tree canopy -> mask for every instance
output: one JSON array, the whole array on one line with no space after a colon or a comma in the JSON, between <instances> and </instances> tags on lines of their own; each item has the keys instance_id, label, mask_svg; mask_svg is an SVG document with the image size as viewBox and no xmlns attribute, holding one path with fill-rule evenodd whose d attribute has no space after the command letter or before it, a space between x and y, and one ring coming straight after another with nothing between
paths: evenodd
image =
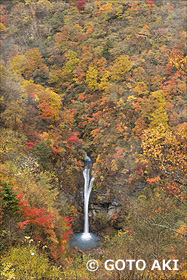
<instances>
[{"instance_id":1,"label":"tree canopy","mask_svg":"<svg viewBox=\"0 0 187 280\"><path fill-rule=\"evenodd\" d=\"M106 272L103 267L96 273L92 275L93 279L164 279L186 279L187 273L186 251L187 221L187 150L186 45L186 7L183 0L174 1L148 0L102 0L98 1L70 0L59 1L41 0L19 0L15 1L1 1L0 10L0 35L1 60L0 72L1 84L0 109L1 113L0 162L0 279L6 279L71 279L91 279L86 267L87 260L94 258L100 262L113 256L117 259L144 259L147 263L147 268L144 274L136 269ZM73 232L82 231L83 219L82 171L85 165L85 152L93 159L94 186L90 204L90 227L100 238L99 248L89 252L80 252L69 248L69 240ZM151 270L151 264L154 259L179 259L179 271L167 271Z\"/></svg>"}]
</instances>

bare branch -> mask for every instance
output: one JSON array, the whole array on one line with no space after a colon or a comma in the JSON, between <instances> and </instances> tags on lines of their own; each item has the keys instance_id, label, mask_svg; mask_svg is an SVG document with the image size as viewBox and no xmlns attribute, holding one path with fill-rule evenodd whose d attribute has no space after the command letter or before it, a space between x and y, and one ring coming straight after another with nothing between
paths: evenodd
<instances>
[{"instance_id":1,"label":"bare branch","mask_svg":"<svg viewBox=\"0 0 187 280\"><path fill-rule=\"evenodd\" d=\"M149 223L149 225L156 226L163 228L168 229L175 232L180 235L185 236L183 237L187 237L187 234L185 234L181 233L174 229L168 226L162 225L156 223L152 224L154 223Z\"/></svg>"}]
</instances>

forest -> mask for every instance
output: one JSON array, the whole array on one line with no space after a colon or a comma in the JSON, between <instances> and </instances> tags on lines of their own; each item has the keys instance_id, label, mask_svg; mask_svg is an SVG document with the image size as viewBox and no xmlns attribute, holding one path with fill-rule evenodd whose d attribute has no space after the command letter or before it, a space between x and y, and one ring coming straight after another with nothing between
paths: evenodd
<instances>
[{"instance_id":1,"label":"forest","mask_svg":"<svg viewBox=\"0 0 187 280\"><path fill-rule=\"evenodd\" d=\"M187 96L186 92L187 56L186 42L187 36L186 14L187 9L185 0L5 0L0 0L0 80L0 114L0 276L1 280L61 280L178 280L187 279ZM85 251L77 248L70 248L69 241L74 233L83 231L84 214L83 201L83 172L85 165L85 153L93 160L92 176L95 178L89 204L89 215L90 231L99 237L98 247ZM108 259L119 260L146 260L146 270L139 270L134 266L130 269L116 270L106 270L103 264ZM178 269L151 269L154 260L178 260ZM99 270L92 272L86 268L87 260L96 259L99 264Z\"/></svg>"}]
</instances>

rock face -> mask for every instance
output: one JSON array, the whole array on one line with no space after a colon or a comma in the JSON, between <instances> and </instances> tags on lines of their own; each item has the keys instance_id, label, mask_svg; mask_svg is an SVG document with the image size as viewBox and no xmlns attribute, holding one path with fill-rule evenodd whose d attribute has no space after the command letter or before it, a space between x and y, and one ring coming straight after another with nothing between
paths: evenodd
<instances>
[{"instance_id":1,"label":"rock face","mask_svg":"<svg viewBox=\"0 0 187 280\"><path fill-rule=\"evenodd\" d=\"M119 198L111 197L110 195L110 198L101 192L95 191L93 190L90 197L89 210L89 216L92 216L102 211L106 212L109 218L110 218L112 214L118 214L119 211L121 206L121 203ZM75 198L78 202L80 207L83 207L84 202L83 197L83 191L82 189L78 189L76 198Z\"/></svg>"},{"instance_id":2,"label":"rock face","mask_svg":"<svg viewBox=\"0 0 187 280\"><path fill-rule=\"evenodd\" d=\"M93 189L90 197L89 208L88 206L89 212L88 212L90 224L90 231L96 233L105 231L105 229L110 228L114 230L122 228L120 227L121 219L120 211L123 208L122 203L118 197L117 199L114 195L106 196L106 190L99 190ZM73 232L82 232L84 227L84 201L83 184L83 180L77 187L76 193L69 195L65 198L64 194L59 196L59 201L63 209L67 204L74 205L78 211L78 215L73 224ZM113 222L116 218L115 223Z\"/></svg>"},{"instance_id":3,"label":"rock face","mask_svg":"<svg viewBox=\"0 0 187 280\"><path fill-rule=\"evenodd\" d=\"M120 210L122 206L120 200L115 198L112 200L107 199L104 195L101 200L90 204L89 210L90 222L90 226L94 232L100 232L102 236L102 232L106 230L108 228L119 229L121 228L120 223L122 222L120 216Z\"/></svg>"},{"instance_id":4,"label":"rock face","mask_svg":"<svg viewBox=\"0 0 187 280\"><path fill-rule=\"evenodd\" d=\"M117 199L113 199L115 200L104 202L106 201L102 201L98 204L94 204L94 203L90 205L89 217L90 216L94 216L98 214L98 213L102 213L104 212L108 220L110 220L113 216L114 215L118 215L118 214L120 210L121 204L119 200Z\"/></svg>"}]
</instances>

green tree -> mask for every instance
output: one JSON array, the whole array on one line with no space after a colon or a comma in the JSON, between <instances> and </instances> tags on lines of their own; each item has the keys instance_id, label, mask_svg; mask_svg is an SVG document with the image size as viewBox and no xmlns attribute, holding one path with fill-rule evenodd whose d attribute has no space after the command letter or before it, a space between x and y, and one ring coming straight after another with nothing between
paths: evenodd
<instances>
[{"instance_id":1,"label":"green tree","mask_svg":"<svg viewBox=\"0 0 187 280\"><path fill-rule=\"evenodd\" d=\"M7 185L7 183L3 183L1 188L0 191L0 197L3 211L5 215L14 216L17 214L18 214L19 208L18 203L18 199L16 197L17 194L14 192L12 187Z\"/></svg>"}]
</instances>

